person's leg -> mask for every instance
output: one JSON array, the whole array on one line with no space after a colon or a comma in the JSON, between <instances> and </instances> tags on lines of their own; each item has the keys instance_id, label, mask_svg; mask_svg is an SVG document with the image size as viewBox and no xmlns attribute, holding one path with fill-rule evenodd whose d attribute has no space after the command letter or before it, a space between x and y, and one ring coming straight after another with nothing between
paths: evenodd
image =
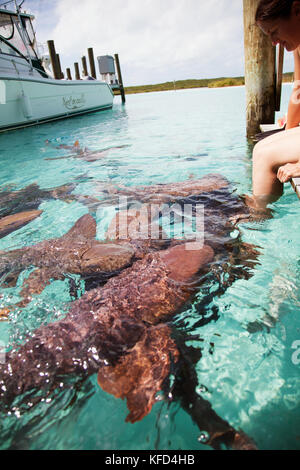
<instances>
[{"instance_id":1,"label":"person's leg","mask_svg":"<svg viewBox=\"0 0 300 470\"><path fill-rule=\"evenodd\" d=\"M260 148L265 146L271 143L273 143L280 140L284 138L288 135L289 136L299 133L300 127L300 126L291 129L282 131L269 136L261 140L255 144L255 148Z\"/></svg>"},{"instance_id":2,"label":"person's leg","mask_svg":"<svg viewBox=\"0 0 300 470\"><path fill-rule=\"evenodd\" d=\"M253 154L253 194L255 206L259 208L264 208L268 203L276 201L283 194L283 184L278 180L277 175L278 168L288 163L297 163L300 159L300 128L295 128L267 138L255 146Z\"/></svg>"}]
</instances>

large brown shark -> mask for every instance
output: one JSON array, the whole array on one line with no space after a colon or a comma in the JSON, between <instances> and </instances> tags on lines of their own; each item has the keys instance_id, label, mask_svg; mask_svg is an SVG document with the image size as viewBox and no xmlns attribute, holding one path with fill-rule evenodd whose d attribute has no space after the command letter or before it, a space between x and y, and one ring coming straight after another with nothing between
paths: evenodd
<instances>
[{"instance_id":1,"label":"large brown shark","mask_svg":"<svg viewBox=\"0 0 300 470\"><path fill-rule=\"evenodd\" d=\"M146 204L157 204L182 203L184 199L192 203L191 199L195 201L198 196L203 195L206 199L208 194L214 192L217 200L226 193L232 195L233 190L230 190L230 185L227 179L219 174L209 174L199 179L195 179L194 175L191 175L190 179L181 182L156 184L148 186L126 186L123 184L114 184L100 181L95 184L98 194L102 198L95 204L95 208L119 202L121 197L126 197L128 204L138 202ZM260 209L254 208L248 196L243 195L235 198L235 201L240 203L238 212L234 215L230 214L234 223L252 220L264 220L272 216L272 211L269 209ZM229 198L233 201L233 197Z\"/></svg>"},{"instance_id":2,"label":"large brown shark","mask_svg":"<svg viewBox=\"0 0 300 470\"><path fill-rule=\"evenodd\" d=\"M128 253L128 241L118 240L119 225L114 223L115 249L125 249L122 272L107 281L105 285L89 291L71 305L70 311L63 320L38 328L22 346L6 354L6 362L0 369L0 396L4 405L10 406L16 396L30 394L30 402L36 389L38 396L52 392L69 376L84 378L98 371L98 383L106 391L117 397L126 399L129 410L128 421L135 422L149 413L156 400L156 394L165 387L170 373L176 371L177 378L173 392L202 431L208 431L207 444L218 449L223 443L231 448L252 449L256 447L249 438L216 415L209 404L194 391L197 382L187 349L174 331L171 321L173 316L184 307L198 289L204 274L211 272L220 283L219 294L238 277L252 275L248 270L255 264L257 252L251 246L242 244L239 238L232 238L233 227L228 218L242 210L241 201L237 201L228 189L228 184L214 187L209 187L194 200L204 204L206 210L205 237L203 247L180 240L173 240L170 247L165 250L144 254L135 262L132 245ZM94 230L92 220L82 218L69 233L58 242L58 251L43 241L36 253L40 259L49 251L48 261L53 258L59 266L61 259L80 270L84 254L93 249ZM95 265L95 257L88 255L87 269ZM95 253L101 254L105 243L95 247ZM76 245L75 240L80 232L85 238ZM123 257L118 254L116 261L119 269ZM20 258L7 252L6 257ZM182 200L193 202L189 197ZM85 245L89 236L89 246ZM77 255L72 250L77 247ZM225 269L226 277L221 274ZM83 252L81 243L85 246Z\"/></svg>"},{"instance_id":3,"label":"large brown shark","mask_svg":"<svg viewBox=\"0 0 300 470\"><path fill-rule=\"evenodd\" d=\"M229 184L228 180L221 175L217 174L209 174L199 179L190 179L185 181L168 183L157 184L149 186L145 186L129 187L131 186L109 184L105 182L98 182L96 187L101 194L108 195L108 201L118 200L115 198L121 196L126 196L129 202L132 201L138 201L144 203L165 203L174 202L178 199L200 195L198 194L214 191L220 189L227 188Z\"/></svg>"},{"instance_id":4,"label":"large brown shark","mask_svg":"<svg viewBox=\"0 0 300 470\"><path fill-rule=\"evenodd\" d=\"M0 193L0 222L5 217L6 217L25 212L29 212L37 210L42 202L52 199L55 200L61 200L68 203L75 201L79 202L88 207L93 211L96 210L100 200L88 195L73 194L76 184L72 183L53 188L45 189L40 188L38 184L33 183L19 190L15 190L11 187L5 187Z\"/></svg>"},{"instance_id":5,"label":"large brown shark","mask_svg":"<svg viewBox=\"0 0 300 470\"><path fill-rule=\"evenodd\" d=\"M4 188L4 190L0 192L0 217L10 216L14 214L26 211L37 210L39 206L44 200L55 199L68 200L72 199L71 192L75 189L75 184L69 184L49 189L41 189L35 182L23 188L19 190L12 190L12 188Z\"/></svg>"},{"instance_id":6,"label":"large brown shark","mask_svg":"<svg viewBox=\"0 0 300 470\"><path fill-rule=\"evenodd\" d=\"M65 279L71 274L79 274L84 279L100 278L102 273L105 278L128 266L136 259L153 250L165 248L171 240L164 236L161 228L157 231L156 240L152 236L152 227L160 227L156 218L161 210L165 210L168 206L162 206L161 202L165 203L167 197L169 202L172 197L183 205L187 202L190 206L200 203L204 206L205 218L203 226L205 237L205 241L211 244L216 252L225 252L226 258L233 246L229 233L231 228L229 217L237 213L245 212L245 205L237 198L232 196L227 180L218 175L210 176L206 179L195 182L190 191L192 195L186 198L188 182L175 183L173 187L169 184L160 195L163 199L158 199L159 195L153 187L149 187L149 193L161 204L144 203L137 209L132 208L117 212L106 233L107 240L103 242L95 240L96 232L96 223L94 218L88 214L80 218L71 230L60 238L42 241L36 245L1 253L0 266L0 272L3 276L2 286L12 287L16 284L19 274L25 269L31 266L35 268L23 284L20 294L22 300L17 305L22 308L29 302L34 294L39 294L53 280ZM141 239L135 239L130 233L130 228L136 225L138 229L132 231L141 235L145 226L148 234ZM143 190L139 195L143 203L145 199ZM178 244L182 240L176 240L171 242ZM122 226L125 222L125 233ZM119 236L123 231L123 239ZM177 209L182 207L177 203Z\"/></svg>"},{"instance_id":7,"label":"large brown shark","mask_svg":"<svg viewBox=\"0 0 300 470\"><path fill-rule=\"evenodd\" d=\"M16 306L25 307L32 299L32 295L41 293L46 286L53 280L61 280L68 278L70 274L76 274L89 281L96 277L99 283L102 274L105 280L131 264L136 259L141 257L152 249L158 249L166 246L167 240L154 240L148 239L140 241L131 240L128 238L124 240L102 241L95 240L96 232L96 221L91 215L87 214L80 218L68 232L59 238L42 241L35 245L0 253L0 270L3 278L2 287L13 287L16 283L21 272L28 267L35 268L24 282L20 294L22 299Z\"/></svg>"},{"instance_id":8,"label":"large brown shark","mask_svg":"<svg viewBox=\"0 0 300 470\"><path fill-rule=\"evenodd\" d=\"M172 335L172 328L169 322L174 314L183 308L195 290L199 275L207 271L215 256L214 250L206 244L202 249L191 250L189 244L183 244L155 253L149 254L115 277L110 279L104 287L93 289L72 304L69 312L64 319L37 329L24 345L7 353L6 362L0 368L0 395L2 406L10 407L16 396L30 393L31 403L33 390L50 394L71 374L83 378L98 372L98 383L105 391L126 400L129 411L127 421L134 423L149 413L156 400L156 395L163 387L173 367L179 367L180 352ZM242 449L256 448L251 440L233 428L215 414L208 403L190 394L185 401L193 400L187 408L201 430L209 432L208 444L216 449L222 444Z\"/></svg>"}]
</instances>

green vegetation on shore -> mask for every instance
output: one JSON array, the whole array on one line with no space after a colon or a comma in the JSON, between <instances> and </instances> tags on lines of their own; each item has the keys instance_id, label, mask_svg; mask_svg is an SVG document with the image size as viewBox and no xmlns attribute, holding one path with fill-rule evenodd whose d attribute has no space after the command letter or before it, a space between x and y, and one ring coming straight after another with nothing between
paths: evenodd
<instances>
[{"instance_id":1,"label":"green vegetation on shore","mask_svg":"<svg viewBox=\"0 0 300 470\"><path fill-rule=\"evenodd\" d=\"M125 94L144 93L150 92L165 91L173 90L197 88L207 87L211 88L233 86L240 86L245 84L245 80L244 77L234 77L230 78L226 77L219 77L221 78L205 79L195 79L181 80L150 85L146 85L134 86L125 87ZM291 82L293 79L293 73L285 73L283 76L283 82ZM119 94L119 91L115 90L115 94Z\"/></svg>"}]
</instances>

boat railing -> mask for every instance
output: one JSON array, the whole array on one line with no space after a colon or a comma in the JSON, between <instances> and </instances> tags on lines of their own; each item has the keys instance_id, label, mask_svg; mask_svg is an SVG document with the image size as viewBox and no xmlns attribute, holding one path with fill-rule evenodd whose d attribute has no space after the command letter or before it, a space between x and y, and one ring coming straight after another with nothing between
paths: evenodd
<instances>
[{"instance_id":1,"label":"boat railing","mask_svg":"<svg viewBox=\"0 0 300 470\"><path fill-rule=\"evenodd\" d=\"M6 61L10 63L16 64L16 59L23 59L23 57L17 55L13 56L14 55L8 55L6 58L6 54L1 54L1 62L4 61ZM22 60L22 66L28 68L31 73L33 71L33 67L26 61ZM17 68L16 71L19 75L19 72ZM16 66L15 67L16 69Z\"/></svg>"},{"instance_id":2,"label":"boat railing","mask_svg":"<svg viewBox=\"0 0 300 470\"><path fill-rule=\"evenodd\" d=\"M18 7L16 0L7 0L4 2L0 2L0 10L1 8L3 9L7 9L7 5L12 4L13 4L16 9L16 10L20 9L25 0L22 1Z\"/></svg>"},{"instance_id":3,"label":"boat railing","mask_svg":"<svg viewBox=\"0 0 300 470\"><path fill-rule=\"evenodd\" d=\"M26 26L23 20L21 11L21 7L24 2L24 0L18 5L17 0L7 0L0 4L1 6L5 6L11 3L14 3L16 13L15 11L14 15L19 19L13 21L14 26L15 30L15 34L19 36L21 42L26 52L22 53L10 42L1 36L1 40L6 44L7 44L21 55L30 65L32 69L38 68L40 72L42 67L37 63L40 61L34 48L33 42L35 39L31 40Z\"/></svg>"},{"instance_id":4,"label":"boat railing","mask_svg":"<svg viewBox=\"0 0 300 470\"><path fill-rule=\"evenodd\" d=\"M43 78L53 79L52 78L48 73L44 71L41 74L41 70L36 67L35 67L30 63L27 61L26 57L19 55L14 55L16 56L11 55L1 54L1 68L3 72L4 70L3 61L8 63L7 69L5 66L5 68L9 74L9 71L11 71L11 67L8 65L12 64L14 68L17 75L19 76L24 74L24 68L26 70L25 74L32 76L32 75L34 71L38 73L43 76ZM22 70L23 71L19 70L18 66L22 66ZM22 62L18 61L21 59Z\"/></svg>"},{"instance_id":5,"label":"boat railing","mask_svg":"<svg viewBox=\"0 0 300 470\"><path fill-rule=\"evenodd\" d=\"M26 38L23 24L21 18L21 7L24 2L24 0L22 2L19 6L17 3L17 0L14 0L17 14L19 22L15 24L19 32L19 34L22 40L27 52L29 62L32 67L32 61L30 51L27 42Z\"/></svg>"},{"instance_id":6,"label":"boat railing","mask_svg":"<svg viewBox=\"0 0 300 470\"><path fill-rule=\"evenodd\" d=\"M43 43L37 42L36 44L36 48L38 55L41 59L41 57L49 56L49 52L48 50L47 43Z\"/></svg>"},{"instance_id":7,"label":"boat railing","mask_svg":"<svg viewBox=\"0 0 300 470\"><path fill-rule=\"evenodd\" d=\"M14 3L14 0L10 0L6 1L2 3L0 3L0 8L2 8L6 9L6 5L11 4L9 3Z\"/></svg>"}]
</instances>

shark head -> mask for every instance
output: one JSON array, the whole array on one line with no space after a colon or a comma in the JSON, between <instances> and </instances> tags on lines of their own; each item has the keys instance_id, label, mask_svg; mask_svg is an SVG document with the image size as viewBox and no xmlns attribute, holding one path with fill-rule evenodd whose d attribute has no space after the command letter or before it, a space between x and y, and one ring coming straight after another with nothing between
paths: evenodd
<instances>
[{"instance_id":1,"label":"shark head","mask_svg":"<svg viewBox=\"0 0 300 470\"><path fill-rule=\"evenodd\" d=\"M178 282L186 282L192 280L199 270L210 263L214 257L214 250L209 245L205 245L201 248L196 249L197 245L191 242L175 246L159 254L162 260L163 260L170 272L168 277L171 279Z\"/></svg>"},{"instance_id":2,"label":"shark head","mask_svg":"<svg viewBox=\"0 0 300 470\"><path fill-rule=\"evenodd\" d=\"M82 272L86 274L101 272L114 272L126 267L129 266L134 256L134 250L129 247L111 243L105 243L103 244L95 244L88 250L84 254L81 262Z\"/></svg>"}]
</instances>

